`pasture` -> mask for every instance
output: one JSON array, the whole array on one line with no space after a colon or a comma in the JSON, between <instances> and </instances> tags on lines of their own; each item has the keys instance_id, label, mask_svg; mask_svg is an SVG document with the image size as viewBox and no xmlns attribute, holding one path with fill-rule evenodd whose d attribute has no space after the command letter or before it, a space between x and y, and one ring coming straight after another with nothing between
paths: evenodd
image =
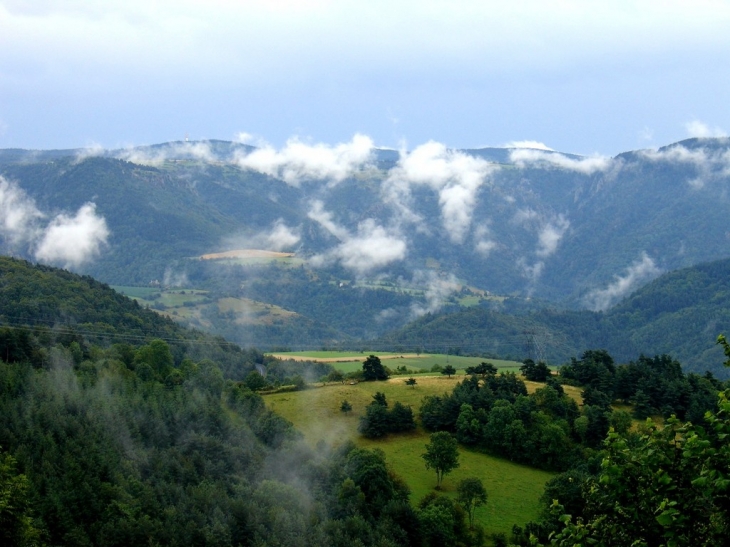
<instances>
[{"instance_id":1,"label":"pasture","mask_svg":"<svg viewBox=\"0 0 730 547\"><path fill-rule=\"evenodd\" d=\"M354 385L336 383L297 392L278 393L263 396L267 406L292 422L304 434L306 441L315 447L320 440L337 445L352 439L358 446L382 449L391 468L405 480L411 489L411 501L415 504L434 488L436 480L435 472L426 470L422 456L430 435L420 427L412 433L389 436L378 441L362 438L357 431L359 418L377 390L384 393L390 406L397 401L411 406L416 414L425 395L439 395L451 391L454 385L464 377L418 376L416 387L410 387L405 384L406 377L400 376L382 382L364 382ZM460 467L444 478L442 493L455 498L457 481L469 476L481 478L489 494L488 504L476 510L476 518L484 527L487 533L502 532L509 534L513 524L522 524L538 517L539 505L538 501L547 480L552 477L551 473L515 464L509 461L460 447ZM353 408L347 416L339 408L343 400L349 401ZM533 391L542 385L528 382L528 390Z\"/></svg>"},{"instance_id":2,"label":"pasture","mask_svg":"<svg viewBox=\"0 0 730 547\"><path fill-rule=\"evenodd\" d=\"M394 371L397 367L404 366L415 373L430 371L434 365L451 365L458 371L462 371L468 367L475 366L484 361L491 362L501 371L507 371L518 372L522 363L496 359L489 359L481 357L470 357L440 354L376 352L312 351L300 351L296 352L279 352L271 354L281 359L306 360L327 362L333 365L336 369L346 373L362 369L362 362L371 354L377 355L385 366Z\"/></svg>"}]
</instances>

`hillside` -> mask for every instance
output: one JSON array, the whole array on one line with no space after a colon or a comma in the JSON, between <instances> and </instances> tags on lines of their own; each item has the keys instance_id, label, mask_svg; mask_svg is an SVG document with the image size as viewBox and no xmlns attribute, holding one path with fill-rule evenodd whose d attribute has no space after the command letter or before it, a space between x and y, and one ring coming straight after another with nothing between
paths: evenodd
<instances>
[{"instance_id":1,"label":"hillside","mask_svg":"<svg viewBox=\"0 0 730 547\"><path fill-rule=\"evenodd\" d=\"M503 356L522 356L530 344L542 345L548 358L561 359L595 343L612 344L626 355L657 345L663 333L644 331L612 339L621 326L604 319L602 338L587 327L596 321L580 310L606 310L628 294L665 272L729 256L725 220L730 213L727 161L730 139L690 139L655 150L631 151L612 158L579 156L552 151L517 148L490 148L459 151L430 142L406 153L364 147L357 139L338 147L258 148L222 141L177 142L117 150L0 151L0 206L24 214L0 227L0 246L8 254L63 266L116 285L176 287L209 291L216 301L233 298L283 310L277 318L261 312L259 322L235 319L221 306L199 310L195 324L249 345L314 347L349 343L354 339L375 339L416 319L473 305L534 311L533 315L508 320L476 310L464 311L503 334L500 344L487 344L488 350ZM242 250L284 251L288 255L203 261L203 255ZM453 333L452 345L477 347L461 333ZM542 308L575 310L575 315L535 311ZM545 340L530 332L540 328ZM694 344L692 353L706 347Z\"/></svg>"},{"instance_id":2,"label":"hillside","mask_svg":"<svg viewBox=\"0 0 730 547\"><path fill-rule=\"evenodd\" d=\"M88 276L80 276L67 271L0 256L0 328L4 332L2 343L6 359L14 351L18 352L15 361L32 357L38 365L47 365L48 353L40 350L47 345L57 343L64 345L76 342L83 354L88 357L91 346L109 347L113 345L131 348L140 346L154 339L164 340L169 346L177 365L185 358L199 360L208 358L216 361L228 377L241 378L262 360L262 355L244 350L223 339L185 328L126 297Z\"/></svg>"},{"instance_id":3,"label":"hillside","mask_svg":"<svg viewBox=\"0 0 730 547\"><path fill-rule=\"evenodd\" d=\"M626 362L640 354L651 355L667 353L680 361L687 370L702 372L708 370L721 377L728 377L723 365L722 350L714 344L718 335L730 332L730 260L721 260L667 273L643 287L606 312L552 310L546 309L523 313L503 313L483 306L453 313L428 315L378 341L374 346L394 347L406 349L417 347L425 351L447 351L467 353L488 353L518 359L528 356L545 359L555 364L561 364L578 355L586 348L604 348L619 362Z\"/></svg>"}]
</instances>

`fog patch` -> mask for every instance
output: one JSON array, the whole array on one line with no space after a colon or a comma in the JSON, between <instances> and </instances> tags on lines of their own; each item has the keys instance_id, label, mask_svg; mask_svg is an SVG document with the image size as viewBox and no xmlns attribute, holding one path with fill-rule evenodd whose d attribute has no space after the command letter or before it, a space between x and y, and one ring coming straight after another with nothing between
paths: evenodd
<instances>
[{"instance_id":1,"label":"fog patch","mask_svg":"<svg viewBox=\"0 0 730 547\"><path fill-rule=\"evenodd\" d=\"M447 149L444 145L433 140L419 146L409 153L403 151L396 166L392 169L383 184L383 191L386 201L400 211L402 220L417 223L421 222L420 216L410 210L411 186L421 185L432 189L438 196L443 226L452 242L462 244L471 225L478 190L486 181L487 176L497 168L493 163L456 151Z\"/></svg>"},{"instance_id":2,"label":"fog patch","mask_svg":"<svg viewBox=\"0 0 730 547\"><path fill-rule=\"evenodd\" d=\"M543 143L538 141L528 140L524 140L522 141L511 141L503 145L504 148L517 149L531 149L549 151L555 151Z\"/></svg>"},{"instance_id":3,"label":"fog patch","mask_svg":"<svg viewBox=\"0 0 730 547\"><path fill-rule=\"evenodd\" d=\"M413 285L426 285L425 298L425 302L412 304L411 309L411 313L414 318L438 311L445 303L451 295L460 290L461 285L453 274L442 275L432 271L415 271L414 276Z\"/></svg>"},{"instance_id":4,"label":"fog patch","mask_svg":"<svg viewBox=\"0 0 730 547\"><path fill-rule=\"evenodd\" d=\"M116 152L115 158L141 165L156 167L160 166L166 161L173 159L189 159L204 163L217 162L219 158L213 153L209 143L202 141L195 142L175 142L165 146L156 148L146 147L129 147Z\"/></svg>"},{"instance_id":5,"label":"fog patch","mask_svg":"<svg viewBox=\"0 0 730 547\"><path fill-rule=\"evenodd\" d=\"M77 267L99 255L102 249L106 245L110 232L104 218L96 214L96 206L92 203L87 203L80 208L74 216L60 214L51 221L44 231L35 251L35 255L38 260L60 264L67 268L72 267Z\"/></svg>"},{"instance_id":6,"label":"fog patch","mask_svg":"<svg viewBox=\"0 0 730 547\"><path fill-rule=\"evenodd\" d=\"M656 265L654 261L646 252L642 252L641 258L630 265L623 274L614 276L614 281L604 289L597 289L590 292L584 299L584 301L588 308L594 311L602 311L608 309L611 305L630 293L640 284L656 277L661 274L661 270Z\"/></svg>"},{"instance_id":7,"label":"fog patch","mask_svg":"<svg viewBox=\"0 0 730 547\"><path fill-rule=\"evenodd\" d=\"M522 148L518 149L514 149L510 151L510 160L518 166L523 168L535 164L548 165L588 175L598 172L603 172L608 170L612 166L613 162L612 158L604 156L597 156L583 157L578 159L569 157L562 154L543 150Z\"/></svg>"},{"instance_id":8,"label":"fog patch","mask_svg":"<svg viewBox=\"0 0 730 547\"><path fill-rule=\"evenodd\" d=\"M0 176L0 235L12 247L32 241L38 236L39 231L38 222L45 216L36 206L34 201L17 185Z\"/></svg>"},{"instance_id":9,"label":"fog patch","mask_svg":"<svg viewBox=\"0 0 730 547\"><path fill-rule=\"evenodd\" d=\"M278 151L269 144L247 154L239 153L234 160L239 167L253 170L282 180L292 186L299 186L303 180L326 180L337 183L351 176L364 165L371 162L374 144L370 137L357 133L350 142L331 146L321 143L312 145L303 142L296 138L289 139L284 147Z\"/></svg>"},{"instance_id":10,"label":"fog patch","mask_svg":"<svg viewBox=\"0 0 730 547\"><path fill-rule=\"evenodd\" d=\"M224 247L236 249L260 249L272 251L290 251L298 244L301 239L300 227L289 227L282 218L276 220L268 230L264 230L249 236L238 236L227 238L224 243Z\"/></svg>"},{"instance_id":11,"label":"fog patch","mask_svg":"<svg viewBox=\"0 0 730 547\"><path fill-rule=\"evenodd\" d=\"M689 137L696 138L714 138L727 137L729 133L718 127L711 127L707 124L698 120L693 120L685 124L685 128Z\"/></svg>"}]
</instances>

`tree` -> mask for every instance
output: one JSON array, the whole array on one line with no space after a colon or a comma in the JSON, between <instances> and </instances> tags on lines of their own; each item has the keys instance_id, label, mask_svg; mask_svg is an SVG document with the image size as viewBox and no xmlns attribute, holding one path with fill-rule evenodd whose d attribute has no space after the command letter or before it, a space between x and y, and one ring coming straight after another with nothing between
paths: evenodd
<instances>
[{"instance_id":1,"label":"tree","mask_svg":"<svg viewBox=\"0 0 730 547\"><path fill-rule=\"evenodd\" d=\"M544 382L551 376L551 372L547 364L540 360L537 364L531 359L525 359L520 369L527 380L531 381Z\"/></svg>"},{"instance_id":2,"label":"tree","mask_svg":"<svg viewBox=\"0 0 730 547\"><path fill-rule=\"evenodd\" d=\"M442 371L442 375L447 375L448 377L449 378L456 373L456 370L452 365L448 364L444 366Z\"/></svg>"},{"instance_id":3,"label":"tree","mask_svg":"<svg viewBox=\"0 0 730 547\"><path fill-rule=\"evenodd\" d=\"M340 411L345 413L346 414L350 414L348 413L352 411L352 406L347 400L343 400L340 407Z\"/></svg>"},{"instance_id":4,"label":"tree","mask_svg":"<svg viewBox=\"0 0 730 547\"><path fill-rule=\"evenodd\" d=\"M256 370L253 370L249 372L244 381L245 385L252 391L256 391L260 390L265 389L268 385L265 378Z\"/></svg>"},{"instance_id":5,"label":"tree","mask_svg":"<svg viewBox=\"0 0 730 547\"><path fill-rule=\"evenodd\" d=\"M473 477L469 477L460 481L457 486L457 502L461 504L466 511L469 519L470 528L473 528L474 514L476 508L487 503L488 494L480 479Z\"/></svg>"},{"instance_id":6,"label":"tree","mask_svg":"<svg viewBox=\"0 0 730 547\"><path fill-rule=\"evenodd\" d=\"M384 367L382 364L380 358L374 355L370 355L363 363L363 377L365 381L384 380L388 380L388 375Z\"/></svg>"},{"instance_id":7,"label":"tree","mask_svg":"<svg viewBox=\"0 0 730 547\"><path fill-rule=\"evenodd\" d=\"M35 527L31 514L29 495L30 484L26 476L17 472L15 459L12 455L5 453L0 453L0 539L4 545L25 546L32 546L39 545L40 531Z\"/></svg>"},{"instance_id":8,"label":"tree","mask_svg":"<svg viewBox=\"0 0 730 547\"><path fill-rule=\"evenodd\" d=\"M372 396L373 400L370 404L372 405L375 404L382 406L387 408L388 404L385 394L381 392L377 392Z\"/></svg>"},{"instance_id":9,"label":"tree","mask_svg":"<svg viewBox=\"0 0 730 547\"><path fill-rule=\"evenodd\" d=\"M326 377L326 380L332 382L341 382L343 385L345 381L345 376L343 372L335 369L336 370L332 370Z\"/></svg>"},{"instance_id":10,"label":"tree","mask_svg":"<svg viewBox=\"0 0 730 547\"><path fill-rule=\"evenodd\" d=\"M436 489L440 489L441 484L443 477L454 469L459 467L459 462L458 445L456 440L450 433L443 431L434 433L430 437L430 443L426 445L426 452L421 456L425 461L426 468L435 470L437 477L437 482Z\"/></svg>"},{"instance_id":11,"label":"tree","mask_svg":"<svg viewBox=\"0 0 730 547\"><path fill-rule=\"evenodd\" d=\"M410 386L414 388L417 383L417 380L414 378L412 377L404 381L406 385Z\"/></svg>"}]
</instances>

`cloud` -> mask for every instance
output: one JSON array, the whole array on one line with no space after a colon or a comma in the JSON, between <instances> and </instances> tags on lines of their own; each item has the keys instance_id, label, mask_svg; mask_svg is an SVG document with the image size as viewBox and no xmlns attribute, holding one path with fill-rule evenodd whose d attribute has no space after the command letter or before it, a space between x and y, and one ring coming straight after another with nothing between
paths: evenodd
<instances>
[{"instance_id":1,"label":"cloud","mask_svg":"<svg viewBox=\"0 0 730 547\"><path fill-rule=\"evenodd\" d=\"M136 164L156 167L162 165L166 161L172 159L185 159L208 163L218 161L217 157L212 151L209 143L205 141L197 141L193 142L178 142L172 143L168 146L154 148L150 147L129 147L121 150L116 153L117 158Z\"/></svg>"},{"instance_id":2,"label":"cloud","mask_svg":"<svg viewBox=\"0 0 730 547\"><path fill-rule=\"evenodd\" d=\"M325 210L323 202L316 200L312 202L308 217L317 222L327 230L332 235L341 241L348 238L349 234L346 228L340 226L334 221L332 213Z\"/></svg>"},{"instance_id":3,"label":"cloud","mask_svg":"<svg viewBox=\"0 0 730 547\"><path fill-rule=\"evenodd\" d=\"M612 165L613 160L605 156L600 156L584 157L579 159L571 158L559 153L552 153L540 150L528 149L523 148L521 149L515 149L510 151L510 160L515 163L520 167L524 167L534 163L551 165L560 168L574 171L588 175L599 172L608 170Z\"/></svg>"},{"instance_id":4,"label":"cloud","mask_svg":"<svg viewBox=\"0 0 730 547\"><path fill-rule=\"evenodd\" d=\"M474 232L475 246L475 250L484 257L488 257L492 250L498 247L498 243L490 237L490 231L487 226L481 225Z\"/></svg>"},{"instance_id":5,"label":"cloud","mask_svg":"<svg viewBox=\"0 0 730 547\"><path fill-rule=\"evenodd\" d=\"M727 137L729 133L718 127L712 127L698 120L693 120L685 124L685 128L689 136L695 138L708 138Z\"/></svg>"},{"instance_id":6,"label":"cloud","mask_svg":"<svg viewBox=\"0 0 730 547\"><path fill-rule=\"evenodd\" d=\"M298 186L303 180L326 180L337 183L351 176L362 166L372 161L373 142L369 137L357 133L350 142L331 146L324 144L306 144L295 138L289 139L284 147L278 151L270 146L265 146L247 154L241 154L235 160L240 167L260 172L283 180L293 186Z\"/></svg>"},{"instance_id":7,"label":"cloud","mask_svg":"<svg viewBox=\"0 0 730 547\"><path fill-rule=\"evenodd\" d=\"M681 145L676 145L658 150L645 150L641 151L641 155L647 159L653 161L662 161L680 163L687 163L694 164L698 166L702 166L708 163L712 160L711 156L703 148L689 149Z\"/></svg>"},{"instance_id":8,"label":"cloud","mask_svg":"<svg viewBox=\"0 0 730 547\"><path fill-rule=\"evenodd\" d=\"M387 201L401 212L405 221L420 222L420 217L411 211L409 204L411 193L411 186L418 185L426 186L437 192L441 211L442 223L453 243L462 243L470 228L478 190L484 184L489 173L498 168L494 165L482 159L447 149L443 144L432 141L419 146L409 153L403 151L396 167L392 169L383 185L383 190Z\"/></svg>"},{"instance_id":9,"label":"cloud","mask_svg":"<svg viewBox=\"0 0 730 547\"><path fill-rule=\"evenodd\" d=\"M268 249L278 251L290 249L300 242L301 236L298 230L288 227L282 219L279 219L274 225L272 231L266 235L266 240Z\"/></svg>"},{"instance_id":10,"label":"cloud","mask_svg":"<svg viewBox=\"0 0 730 547\"><path fill-rule=\"evenodd\" d=\"M399 261L406 257L407 249L405 240L396 234L390 233L372 219L367 219L358 224L357 234L350 234L347 229L338 225L333 219L333 215L325 210L321 202L314 202L308 217L315 220L340 241L338 245L326 252L310 259L310 263L315 266L323 265L330 262L338 261L345 267L362 275L383 267L393 262Z\"/></svg>"},{"instance_id":11,"label":"cloud","mask_svg":"<svg viewBox=\"0 0 730 547\"><path fill-rule=\"evenodd\" d=\"M426 285L425 300L424 304L418 303L414 303L411 307L411 312L414 317L419 317L428 313L433 313L439 310L451 295L460 289L461 286L453 275L444 276L432 271L415 271L413 284L418 285Z\"/></svg>"},{"instance_id":12,"label":"cloud","mask_svg":"<svg viewBox=\"0 0 730 547\"><path fill-rule=\"evenodd\" d=\"M525 149L532 149L550 151L554 150L541 142L537 141L527 140L522 141L511 141L503 145L504 148Z\"/></svg>"},{"instance_id":13,"label":"cloud","mask_svg":"<svg viewBox=\"0 0 730 547\"><path fill-rule=\"evenodd\" d=\"M44 216L42 212L38 210L34 202L20 187L0 176L0 235L12 248L21 244L35 239L39 230L38 223Z\"/></svg>"},{"instance_id":14,"label":"cloud","mask_svg":"<svg viewBox=\"0 0 730 547\"><path fill-rule=\"evenodd\" d=\"M536 252L537 256L541 258L545 258L551 255L555 252L562 237L570 225L569 221L562 216L564 215L559 215L554 221L546 223L539 232L538 241L538 248Z\"/></svg>"},{"instance_id":15,"label":"cloud","mask_svg":"<svg viewBox=\"0 0 730 547\"><path fill-rule=\"evenodd\" d=\"M641 283L649 280L659 275L661 271L656 265L646 252L642 252L641 258L633 263L628 267L623 275L615 275L613 282L604 289L597 289L590 292L584 299L585 304L591 309L595 311L602 311L607 309L614 303L631 292Z\"/></svg>"},{"instance_id":16,"label":"cloud","mask_svg":"<svg viewBox=\"0 0 730 547\"><path fill-rule=\"evenodd\" d=\"M96 214L95 204L87 203L81 207L74 217L63 214L56 216L45 229L34 254L38 260L60 264L66 267L77 267L97 256L105 245L110 234L105 219Z\"/></svg>"},{"instance_id":17,"label":"cloud","mask_svg":"<svg viewBox=\"0 0 730 547\"><path fill-rule=\"evenodd\" d=\"M105 149L99 143L94 143L76 151L75 162L80 163L89 158L102 156L105 153Z\"/></svg>"},{"instance_id":18,"label":"cloud","mask_svg":"<svg viewBox=\"0 0 730 547\"><path fill-rule=\"evenodd\" d=\"M658 150L641 150L641 156L650 161L686 164L693 166L697 169L697 176L687 179L687 183L695 189L701 189L709 182L715 181L719 178L730 176L730 151L726 150L718 151L702 147L690 149L682 145L674 145Z\"/></svg>"},{"instance_id":19,"label":"cloud","mask_svg":"<svg viewBox=\"0 0 730 547\"><path fill-rule=\"evenodd\" d=\"M293 228L288 226L283 219L280 218L273 223L269 229L261 231L252 235L242 235L226 238L222 245L229 249L260 249L270 251L292 251L301 239L300 228Z\"/></svg>"},{"instance_id":20,"label":"cloud","mask_svg":"<svg viewBox=\"0 0 730 547\"><path fill-rule=\"evenodd\" d=\"M526 208L517 210L511 222L517 224L528 230L537 232L537 244L534 252L536 259L533 263L530 258L525 256L519 258L517 264L522 270L524 275L531 283L535 283L542 274L545 264L545 260L556 252L560 242L570 226L570 221L561 214L548 219L536 211L530 208Z\"/></svg>"}]
</instances>

